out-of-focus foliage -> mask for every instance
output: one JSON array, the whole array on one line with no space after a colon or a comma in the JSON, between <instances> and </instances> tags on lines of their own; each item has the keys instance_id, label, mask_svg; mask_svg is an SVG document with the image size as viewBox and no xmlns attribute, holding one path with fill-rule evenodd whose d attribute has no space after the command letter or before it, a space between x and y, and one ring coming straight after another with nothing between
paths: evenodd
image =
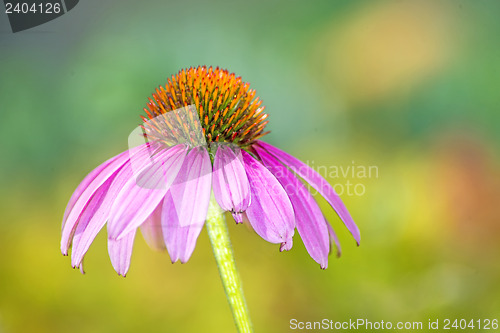
<instances>
[{"instance_id":1,"label":"out-of-focus foliage","mask_svg":"<svg viewBox=\"0 0 500 333\"><path fill-rule=\"evenodd\" d=\"M343 256L338 261L333 255L325 272L308 256L297 234L293 250L280 254L277 246L268 244L250 230L229 221L231 235L256 332L288 332L290 318L308 322L328 318L335 321L363 318L373 321L423 321L448 318L478 319L499 317L500 302L499 267L500 137L500 2L494 1L268 1L246 2L95 1L82 1L69 13L36 29L11 34L5 16L0 14L0 139L1 145L0 200L0 332L231 332L233 325L206 234L202 233L189 264L170 264L167 253L152 252L138 236L128 277L118 278L108 259L104 229L86 256L84 277L70 268L70 260L59 254L60 223L67 199L84 175L105 159L126 149L128 133L140 122L139 114L154 89L181 68L205 64L224 67L248 80L267 106L272 133L264 139L315 165L336 187L362 231L362 244L358 249L337 217L320 197L319 201L343 243ZM358 171L371 167L373 172L364 176Z\"/></svg>"}]
</instances>

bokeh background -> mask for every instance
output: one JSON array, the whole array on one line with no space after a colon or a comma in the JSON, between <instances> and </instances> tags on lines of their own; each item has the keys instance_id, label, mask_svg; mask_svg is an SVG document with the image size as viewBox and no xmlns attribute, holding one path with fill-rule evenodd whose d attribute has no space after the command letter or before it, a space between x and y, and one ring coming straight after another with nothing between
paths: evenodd
<instances>
[{"instance_id":1,"label":"bokeh background","mask_svg":"<svg viewBox=\"0 0 500 333\"><path fill-rule=\"evenodd\" d=\"M363 318L372 321L420 321L454 319L500 318L500 155L500 2L455 0L423 1L139 1L86 0L55 21L13 35L4 12L0 13L0 136L1 157L0 184L0 332L233 332L234 327L205 230L189 263L172 265L166 253L152 251L138 235L128 276L119 278L108 261L104 230L92 246L85 260L87 274L81 275L59 251L61 218L68 199L85 174L109 157L127 149L127 136L140 121L139 116L153 90L181 68L200 65L222 66L239 75L256 89L270 113L269 134L264 139L319 167L338 168L375 166L379 172L368 177L327 173L330 184L361 184L362 195L343 193L342 197L362 232L362 245L358 248L333 211L318 197L324 212L337 231L344 247L341 259L332 256L325 272L310 258L297 235L292 251L280 254L276 245L268 244L250 230L227 220L256 332L289 332L289 320L312 321L327 318L336 321Z\"/></svg>"}]
</instances>

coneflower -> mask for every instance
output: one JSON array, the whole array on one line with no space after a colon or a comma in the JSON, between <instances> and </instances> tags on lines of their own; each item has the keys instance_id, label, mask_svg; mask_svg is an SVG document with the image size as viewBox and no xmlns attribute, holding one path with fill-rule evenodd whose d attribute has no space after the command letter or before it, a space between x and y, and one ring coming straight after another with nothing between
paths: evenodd
<instances>
[{"instance_id":1,"label":"coneflower","mask_svg":"<svg viewBox=\"0 0 500 333\"><path fill-rule=\"evenodd\" d=\"M281 251L291 249L295 228L300 235L310 256L324 269L328 266L328 257L334 242L340 255L337 237L303 182L307 182L330 203L359 245L360 237L359 230L334 189L314 170L293 156L260 140L266 133L267 116L261 102L249 85L227 70L203 66L180 71L169 79L167 85L159 87L150 99L139 132L142 143L114 157L97 167L82 181L73 194L64 213L61 244L62 253L66 255L72 246L71 260L73 267L82 267L83 258L97 234L107 222L109 255L113 266L119 274L125 276L128 270L136 231L139 226L145 238L154 248L166 248L172 261L187 262L195 248L196 242L205 222L235 319L240 331L248 331L250 326L237 321L248 320L247 315L224 221L220 209L231 212L237 224L246 220L262 238L269 242L279 244Z\"/></svg>"}]
</instances>

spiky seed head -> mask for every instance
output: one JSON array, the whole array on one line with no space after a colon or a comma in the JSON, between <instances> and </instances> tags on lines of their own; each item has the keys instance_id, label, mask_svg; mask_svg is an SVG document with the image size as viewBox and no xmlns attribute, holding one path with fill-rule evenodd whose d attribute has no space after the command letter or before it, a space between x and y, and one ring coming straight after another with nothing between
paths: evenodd
<instances>
[{"instance_id":1,"label":"spiky seed head","mask_svg":"<svg viewBox=\"0 0 500 333\"><path fill-rule=\"evenodd\" d=\"M161 86L155 91L144 109L149 119L142 117L145 122L172 111L194 105L198 114L202 132L208 145L215 143L229 143L236 144L242 148L247 148L256 140L268 133L264 131L267 115L264 111L261 100L255 96L256 92L250 88L250 84L243 82L241 78L223 69L203 66L194 68L184 69L170 78L165 86Z\"/></svg>"}]
</instances>

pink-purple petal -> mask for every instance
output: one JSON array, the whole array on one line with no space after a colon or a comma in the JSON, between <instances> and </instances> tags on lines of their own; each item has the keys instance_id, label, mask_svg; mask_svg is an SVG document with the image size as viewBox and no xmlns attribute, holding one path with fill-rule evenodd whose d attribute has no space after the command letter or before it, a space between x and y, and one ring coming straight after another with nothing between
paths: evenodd
<instances>
[{"instance_id":1,"label":"pink-purple petal","mask_svg":"<svg viewBox=\"0 0 500 333\"><path fill-rule=\"evenodd\" d=\"M166 248L163 235L161 223L161 217L163 202L160 202L157 207L145 221L140 227L141 232L146 242L152 249L157 250L165 250Z\"/></svg>"},{"instance_id":2,"label":"pink-purple petal","mask_svg":"<svg viewBox=\"0 0 500 333\"><path fill-rule=\"evenodd\" d=\"M320 265L322 269L326 269L328 265L329 243L328 231L323 214L316 202L305 186L301 182L292 172L263 149L256 147L256 150L263 163L276 177L286 191L294 209L296 226L306 248L311 257Z\"/></svg>"},{"instance_id":3,"label":"pink-purple petal","mask_svg":"<svg viewBox=\"0 0 500 333\"><path fill-rule=\"evenodd\" d=\"M330 244L330 254L335 246L337 258L338 257L340 257L342 252L341 251L341 247L340 242L334 230L327 220L325 218L325 222L329 232Z\"/></svg>"},{"instance_id":4,"label":"pink-purple petal","mask_svg":"<svg viewBox=\"0 0 500 333\"><path fill-rule=\"evenodd\" d=\"M139 184L136 177L131 177L122 188L111 208L110 215L110 219L108 223L108 233L110 238L118 239L128 234L131 230L139 227L154 210L162 199L175 178L181 167L186 155L186 145L178 145L168 149L162 150L154 156L154 163L151 165L149 158L149 154L144 156L144 160L141 165L134 165L134 173L138 173L137 177L142 179Z\"/></svg>"},{"instance_id":5,"label":"pink-purple petal","mask_svg":"<svg viewBox=\"0 0 500 333\"><path fill-rule=\"evenodd\" d=\"M71 257L73 267L77 267L80 266L84 256L95 238L99 232L104 226L109 217L111 207L118 194L126 183L132 176L132 170L129 162L126 162L121 168L114 177L110 184L104 184L101 188L107 187L104 199L97 209L92 215L87 217L84 213L80 219L73 238L73 247Z\"/></svg>"},{"instance_id":6,"label":"pink-purple petal","mask_svg":"<svg viewBox=\"0 0 500 333\"><path fill-rule=\"evenodd\" d=\"M67 216L67 217L62 229L61 244L61 250L64 255L67 255L71 242L73 236L80 217L90 201L95 192L127 162L131 154L136 154L150 150L151 144L145 144L128 151L124 152L112 159L109 164L100 169L98 166L99 172L95 174L95 178L91 181L76 200Z\"/></svg>"},{"instance_id":7,"label":"pink-purple petal","mask_svg":"<svg viewBox=\"0 0 500 333\"><path fill-rule=\"evenodd\" d=\"M360 240L360 233L358 228L342 201L330 184L318 173L300 160L289 154L265 142L260 141L256 144L263 148L274 156L284 164L286 165L306 181L322 195L329 203L339 216L353 236L359 246Z\"/></svg>"},{"instance_id":8,"label":"pink-purple petal","mask_svg":"<svg viewBox=\"0 0 500 333\"><path fill-rule=\"evenodd\" d=\"M178 176L163 200L162 223L166 246L172 262L179 260L183 263L187 262L193 253L197 239L200 233L204 223L208 209L211 190L211 172L212 168L210 158L206 149L202 147L197 147L190 151Z\"/></svg>"},{"instance_id":9,"label":"pink-purple petal","mask_svg":"<svg viewBox=\"0 0 500 333\"><path fill-rule=\"evenodd\" d=\"M128 271L130 264L134 241L136 233L136 229L133 229L123 237L119 239L108 238L108 252L113 266L116 272L120 275L125 277Z\"/></svg>"},{"instance_id":10,"label":"pink-purple petal","mask_svg":"<svg viewBox=\"0 0 500 333\"><path fill-rule=\"evenodd\" d=\"M100 211L107 208L103 205L106 195L110 187L113 178L111 177L95 192L82 214L76 227L72 241L72 246L71 261L73 267L80 267L84 255L88 249L88 247L95 237L95 235L93 237L88 235L89 226L89 222L98 220L101 215ZM101 225L95 234L102 228ZM82 245L83 244L88 244L88 246ZM95 225L95 222L90 225ZM102 224L103 226L106 220Z\"/></svg>"},{"instance_id":11,"label":"pink-purple petal","mask_svg":"<svg viewBox=\"0 0 500 333\"><path fill-rule=\"evenodd\" d=\"M224 145L219 145L214 158L213 175L213 190L215 199L221 208L226 211L231 211L237 214L246 210L250 204L250 187L243 164L243 160L241 155L241 151L238 147L235 153L231 147Z\"/></svg>"},{"instance_id":12,"label":"pink-purple petal","mask_svg":"<svg viewBox=\"0 0 500 333\"><path fill-rule=\"evenodd\" d=\"M276 178L272 175L270 171L248 153L244 151L242 151L245 168L251 188L251 203L246 212L249 221L255 231L264 239L272 243L287 243L281 247L285 250L291 248L295 225L293 208L286 192Z\"/></svg>"},{"instance_id":13,"label":"pink-purple petal","mask_svg":"<svg viewBox=\"0 0 500 333\"><path fill-rule=\"evenodd\" d=\"M73 208L76 202L80 197L84 191L97 176L100 173L111 163L122 155L127 152L124 152L120 154L109 159L90 172L81 182L73 193L68 203L64 213L62 227L63 229L66 222L68 216L70 212Z\"/></svg>"}]
</instances>

